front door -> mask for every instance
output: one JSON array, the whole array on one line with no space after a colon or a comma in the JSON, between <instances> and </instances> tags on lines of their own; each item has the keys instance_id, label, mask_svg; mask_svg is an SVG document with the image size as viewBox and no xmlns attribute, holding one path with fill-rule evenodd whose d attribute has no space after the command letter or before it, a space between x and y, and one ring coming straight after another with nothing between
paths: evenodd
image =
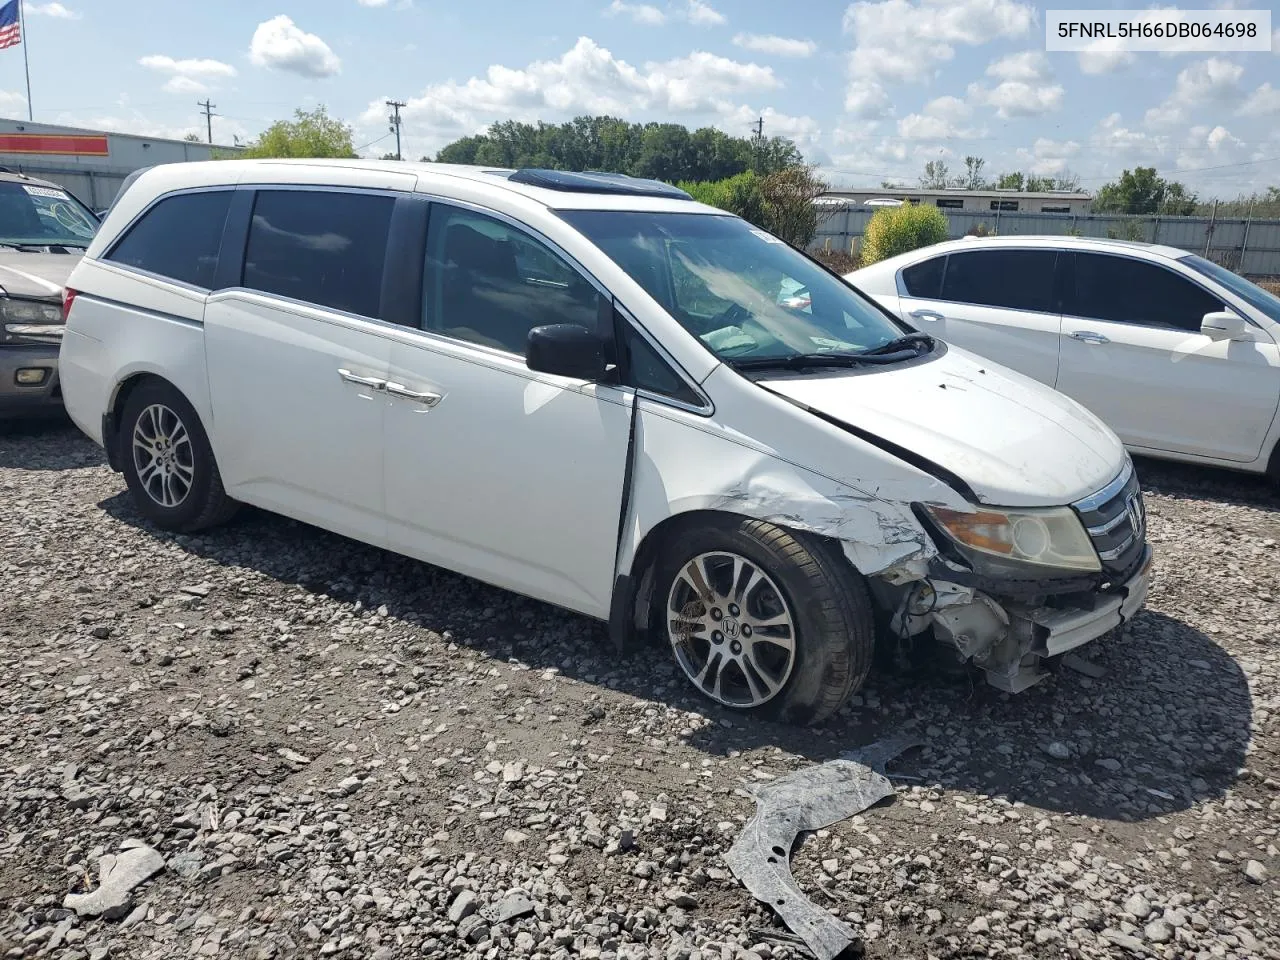
<instances>
[{"instance_id":1,"label":"front door","mask_svg":"<svg viewBox=\"0 0 1280 960\"><path fill-rule=\"evenodd\" d=\"M211 295L204 314L206 359L223 482L231 496L365 541L381 543L384 535L382 431L391 343L377 318L393 196L362 193L265 189L258 192L249 228L241 286Z\"/></svg>"},{"instance_id":2,"label":"front door","mask_svg":"<svg viewBox=\"0 0 1280 960\"><path fill-rule=\"evenodd\" d=\"M584 613L606 618L612 591L634 392L530 371L523 358L529 329L542 324L575 323L596 329L600 293L562 256L545 243L502 219L443 204L433 204L428 232L423 332L399 332L391 351L386 418L386 499L391 549Z\"/></svg>"},{"instance_id":3,"label":"front door","mask_svg":"<svg viewBox=\"0 0 1280 960\"><path fill-rule=\"evenodd\" d=\"M1280 364L1276 344L1264 330L1251 325L1247 340L1217 341L1199 332L1204 314L1225 309L1223 302L1202 286L1156 263L1111 254L1076 253L1063 322L1059 389L1095 412L1132 448L1157 452L1182 453L1236 462L1257 460L1278 404L1276 367Z\"/></svg>"}]
</instances>

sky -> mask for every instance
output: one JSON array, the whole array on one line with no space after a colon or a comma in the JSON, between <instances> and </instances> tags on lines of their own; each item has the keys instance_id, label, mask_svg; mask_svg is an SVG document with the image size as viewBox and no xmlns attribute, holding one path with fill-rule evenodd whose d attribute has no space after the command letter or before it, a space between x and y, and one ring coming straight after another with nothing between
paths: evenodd
<instances>
[{"instance_id":1,"label":"sky","mask_svg":"<svg viewBox=\"0 0 1280 960\"><path fill-rule=\"evenodd\" d=\"M790 136L833 186L875 186L887 178L914 183L927 160L942 160L959 171L967 154L984 158L986 173L1076 174L1093 191L1128 167L1151 166L1206 196L1230 197L1280 183L1280 28L1268 53L1127 53L1104 49L1083 53L1045 52L1045 9L1145 7L1137 0L1110 4L1008 0L563 0L227 0L217 4L176 0L25 0L27 49L35 120L172 137L206 130L198 100L213 100L215 142L249 141L274 120L320 104L352 125L360 154L374 157L394 148L385 100L402 99L404 155L415 159L499 119L559 122L577 115L606 113L634 121L669 121L746 136L760 116L766 135ZM26 116L22 47L0 50L0 116ZM1190 7L1262 7L1259 3L1201 0Z\"/></svg>"}]
</instances>

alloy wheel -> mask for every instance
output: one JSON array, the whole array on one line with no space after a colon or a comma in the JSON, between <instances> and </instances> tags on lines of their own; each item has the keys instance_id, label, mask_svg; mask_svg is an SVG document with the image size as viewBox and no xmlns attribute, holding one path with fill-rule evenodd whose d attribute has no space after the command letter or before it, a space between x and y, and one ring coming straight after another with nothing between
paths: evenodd
<instances>
[{"instance_id":1,"label":"alloy wheel","mask_svg":"<svg viewBox=\"0 0 1280 960\"><path fill-rule=\"evenodd\" d=\"M190 492L195 477L194 454L190 436L180 417L170 408L162 404L151 404L143 409L135 422L131 446L134 467L141 486L154 502L165 508L174 508L183 503Z\"/></svg>"},{"instance_id":2,"label":"alloy wheel","mask_svg":"<svg viewBox=\"0 0 1280 960\"><path fill-rule=\"evenodd\" d=\"M701 692L727 706L746 708L759 707L777 695L785 685L795 664L796 642L795 618L787 600L772 578L753 561L732 552L718 551L696 555L679 570L668 593L666 616L669 638L678 665Z\"/></svg>"}]
</instances>

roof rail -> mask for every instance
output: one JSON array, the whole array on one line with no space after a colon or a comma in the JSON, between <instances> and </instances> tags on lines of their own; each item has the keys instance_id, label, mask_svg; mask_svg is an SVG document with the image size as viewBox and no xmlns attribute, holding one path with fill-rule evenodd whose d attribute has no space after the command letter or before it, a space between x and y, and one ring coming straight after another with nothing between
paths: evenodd
<instances>
[{"instance_id":1,"label":"roof rail","mask_svg":"<svg viewBox=\"0 0 1280 960\"><path fill-rule=\"evenodd\" d=\"M693 200L692 195L674 186L657 180L633 177L623 174L591 171L575 172L534 168L519 169L508 177L508 181L542 188L567 192L598 193L669 198L674 199Z\"/></svg>"}]
</instances>

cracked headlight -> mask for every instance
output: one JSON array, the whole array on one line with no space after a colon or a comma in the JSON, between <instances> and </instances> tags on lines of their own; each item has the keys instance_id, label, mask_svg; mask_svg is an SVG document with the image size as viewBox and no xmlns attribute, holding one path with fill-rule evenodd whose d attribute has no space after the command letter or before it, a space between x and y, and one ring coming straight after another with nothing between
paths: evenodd
<instances>
[{"instance_id":1,"label":"cracked headlight","mask_svg":"<svg viewBox=\"0 0 1280 960\"><path fill-rule=\"evenodd\" d=\"M1101 570L1100 560L1088 535L1075 512L1068 507L1011 509L1005 510L985 506L973 512L963 512L925 504L924 509L940 529L970 556L978 555L1021 565L1029 565L1047 569L1095 573Z\"/></svg>"}]
</instances>

